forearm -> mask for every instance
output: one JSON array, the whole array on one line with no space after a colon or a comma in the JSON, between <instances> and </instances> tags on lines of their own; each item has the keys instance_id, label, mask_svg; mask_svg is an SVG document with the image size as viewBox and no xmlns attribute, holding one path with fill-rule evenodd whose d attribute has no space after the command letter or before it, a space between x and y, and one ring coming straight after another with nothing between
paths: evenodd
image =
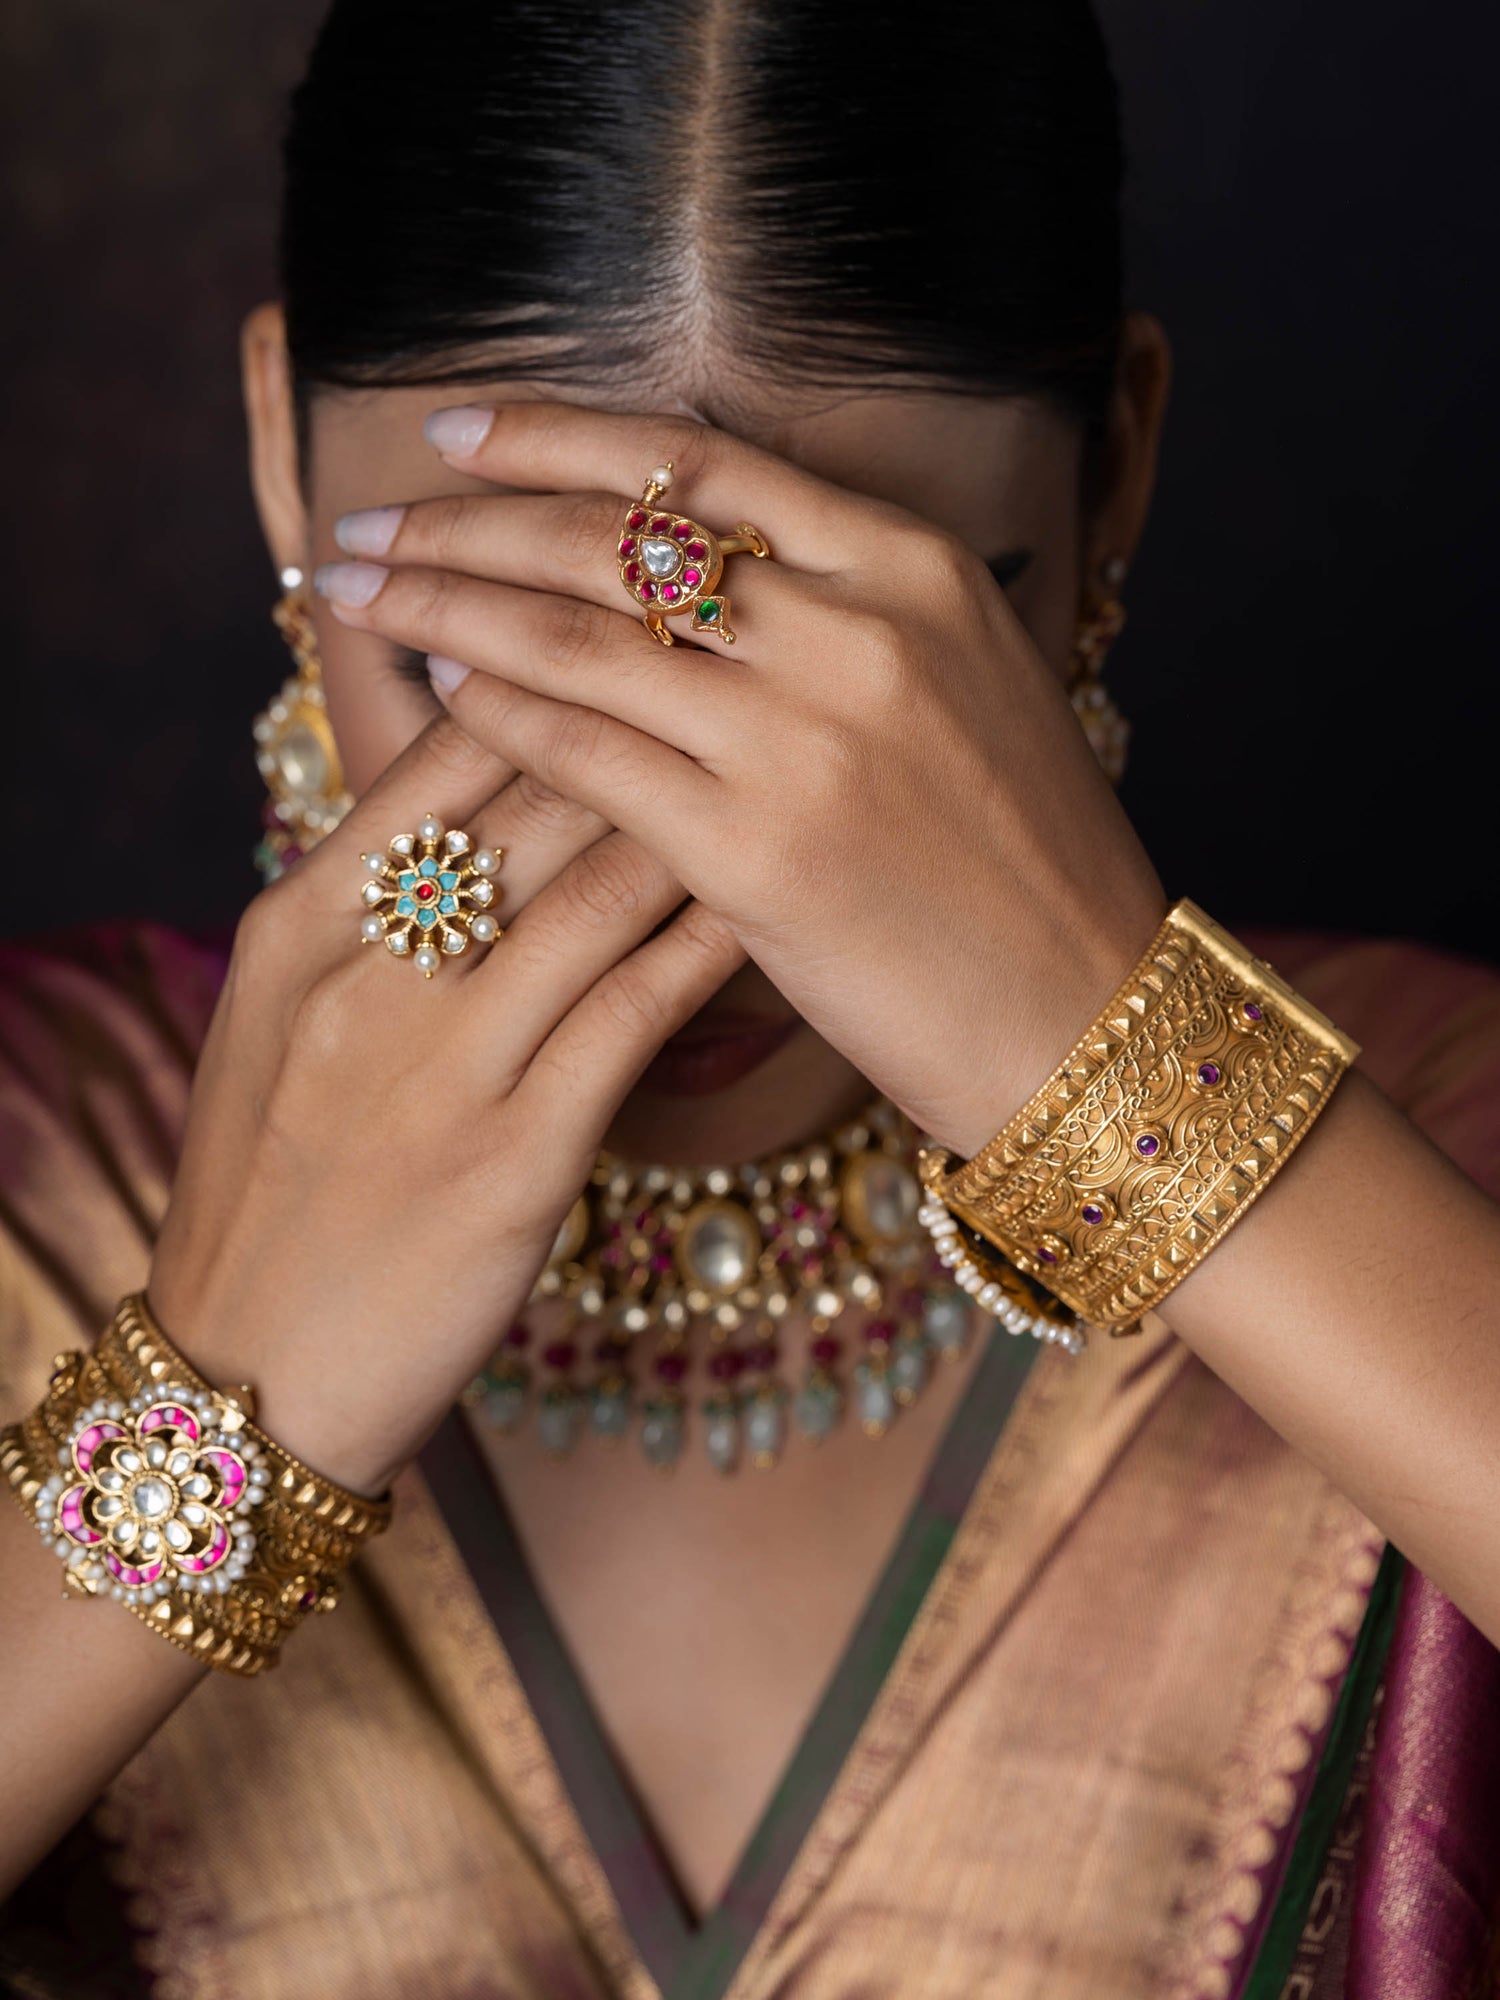
<instances>
[{"instance_id":1,"label":"forearm","mask_svg":"<svg viewBox=\"0 0 1500 2000\"><path fill-rule=\"evenodd\" d=\"M12 1890L100 1795L110 1781L209 1670L155 1633L119 1603L63 1595L61 1563L9 1493L0 1493L0 1595L5 1603L5 1643L0 1648L0 1769L5 1779L5 1811L0 1816L0 1900Z\"/></svg>"},{"instance_id":2,"label":"forearm","mask_svg":"<svg viewBox=\"0 0 1500 2000\"><path fill-rule=\"evenodd\" d=\"M1162 1312L1176 1333L1279 1432L1323 1470L1494 1643L1500 1640L1500 1210L1433 1147L1357 1070L1346 1078L1304 1144L1226 1238L1169 1297Z\"/></svg>"}]
</instances>

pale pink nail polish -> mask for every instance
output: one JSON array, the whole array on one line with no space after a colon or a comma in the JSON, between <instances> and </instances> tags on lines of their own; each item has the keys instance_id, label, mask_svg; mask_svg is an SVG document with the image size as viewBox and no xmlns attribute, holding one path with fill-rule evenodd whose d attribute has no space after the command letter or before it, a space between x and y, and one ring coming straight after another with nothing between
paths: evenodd
<instances>
[{"instance_id":1,"label":"pale pink nail polish","mask_svg":"<svg viewBox=\"0 0 1500 2000\"><path fill-rule=\"evenodd\" d=\"M427 661L429 676L436 689L443 693L451 693L470 675L471 668L450 657L434 654L428 656Z\"/></svg>"},{"instance_id":2,"label":"pale pink nail polish","mask_svg":"<svg viewBox=\"0 0 1500 2000\"><path fill-rule=\"evenodd\" d=\"M405 505L394 505L346 513L335 523L334 536L340 547L352 556L381 558L388 554L406 512Z\"/></svg>"},{"instance_id":3,"label":"pale pink nail polish","mask_svg":"<svg viewBox=\"0 0 1500 2000\"><path fill-rule=\"evenodd\" d=\"M313 579L314 588L336 605L355 609L367 607L380 592L390 573L385 567L366 562L347 562L322 565L315 573Z\"/></svg>"},{"instance_id":4,"label":"pale pink nail polish","mask_svg":"<svg viewBox=\"0 0 1500 2000\"><path fill-rule=\"evenodd\" d=\"M494 423L495 411L492 407L459 405L438 410L430 414L424 423L424 434L428 442L443 455L453 457L466 457L472 455L484 441Z\"/></svg>"}]
</instances>

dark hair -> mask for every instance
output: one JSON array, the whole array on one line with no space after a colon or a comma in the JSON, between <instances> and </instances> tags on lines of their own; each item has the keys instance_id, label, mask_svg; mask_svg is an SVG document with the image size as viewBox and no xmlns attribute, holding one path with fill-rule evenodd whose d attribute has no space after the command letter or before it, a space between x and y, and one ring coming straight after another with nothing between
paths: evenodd
<instances>
[{"instance_id":1,"label":"dark hair","mask_svg":"<svg viewBox=\"0 0 1500 2000\"><path fill-rule=\"evenodd\" d=\"M1113 381L1121 310L1119 115L1106 50L1087 0L947 0L933 7L868 0L679 0L661 9L601 0L334 0L290 110L281 249L290 349L298 386L457 382L501 373L594 378L660 361L664 344L729 353L751 369L840 384L864 377L1043 397L1095 427Z\"/></svg>"}]
</instances>

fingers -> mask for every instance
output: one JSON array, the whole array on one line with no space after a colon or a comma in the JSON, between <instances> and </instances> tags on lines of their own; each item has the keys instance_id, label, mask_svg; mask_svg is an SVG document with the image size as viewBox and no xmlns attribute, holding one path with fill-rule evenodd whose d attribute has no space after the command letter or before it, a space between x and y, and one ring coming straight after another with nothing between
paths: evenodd
<instances>
[{"instance_id":1,"label":"fingers","mask_svg":"<svg viewBox=\"0 0 1500 2000\"><path fill-rule=\"evenodd\" d=\"M665 928L603 975L543 1043L515 1091L513 1101L557 1117L592 1115L600 1097L617 1106L663 1043L715 994L747 956L728 924L697 901L689 901Z\"/></svg>"},{"instance_id":2,"label":"fingers","mask_svg":"<svg viewBox=\"0 0 1500 2000\"><path fill-rule=\"evenodd\" d=\"M487 847L502 855L502 868L494 880L500 898L493 912L507 925L589 845L611 832L610 823L587 807L551 789L529 773L521 772L469 824L477 847Z\"/></svg>"},{"instance_id":3,"label":"fingers","mask_svg":"<svg viewBox=\"0 0 1500 2000\"><path fill-rule=\"evenodd\" d=\"M628 501L614 494L482 495L447 495L399 506L380 507L343 516L334 526L337 543L351 556L393 566L425 565L538 589L557 590L617 609L622 599L616 547Z\"/></svg>"},{"instance_id":4,"label":"fingers","mask_svg":"<svg viewBox=\"0 0 1500 2000\"><path fill-rule=\"evenodd\" d=\"M443 697L454 719L498 760L515 765L551 791L561 793L669 859L674 867L700 846L720 801L720 781L701 764L630 726L593 708L556 700L475 671Z\"/></svg>"},{"instance_id":5,"label":"fingers","mask_svg":"<svg viewBox=\"0 0 1500 2000\"><path fill-rule=\"evenodd\" d=\"M513 764L469 734L447 713L434 718L372 783L341 822L273 888L282 900L310 902L325 910L354 908L362 854L382 852L396 834L412 830L430 812L450 827L463 827L474 812L517 774Z\"/></svg>"},{"instance_id":6,"label":"fingers","mask_svg":"<svg viewBox=\"0 0 1500 2000\"><path fill-rule=\"evenodd\" d=\"M686 894L670 869L627 835L615 831L582 851L553 882L539 892L481 961L466 985L475 1008L465 1037L470 1058L493 1055L487 1080L492 1088L510 1089L538 1048L589 989L680 905Z\"/></svg>"},{"instance_id":7,"label":"fingers","mask_svg":"<svg viewBox=\"0 0 1500 2000\"><path fill-rule=\"evenodd\" d=\"M344 624L546 693L585 702L692 755L708 754L722 741L746 677L747 666L688 646L663 647L647 633L620 589L618 608L434 568L386 569L362 563L325 566L313 580Z\"/></svg>"},{"instance_id":8,"label":"fingers","mask_svg":"<svg viewBox=\"0 0 1500 2000\"><path fill-rule=\"evenodd\" d=\"M767 537L778 559L802 570L830 572L846 567L872 503L739 439L687 418L660 414L618 415L566 403L518 401L492 406L462 406L436 411L426 424L427 437L448 463L468 474L532 492L603 491L629 498L639 495L652 468L670 461L674 475L665 504L719 533L741 520L751 521Z\"/></svg>"}]
</instances>

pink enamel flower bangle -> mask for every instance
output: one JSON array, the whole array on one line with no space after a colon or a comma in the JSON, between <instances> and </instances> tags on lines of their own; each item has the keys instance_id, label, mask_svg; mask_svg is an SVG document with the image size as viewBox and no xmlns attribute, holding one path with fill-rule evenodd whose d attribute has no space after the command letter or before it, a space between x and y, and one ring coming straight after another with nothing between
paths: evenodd
<instances>
[{"instance_id":1,"label":"pink enamel flower bangle","mask_svg":"<svg viewBox=\"0 0 1500 2000\"><path fill-rule=\"evenodd\" d=\"M129 1295L91 1351L58 1354L45 1397L27 1417L0 1430L0 1474L62 1563L65 1594L113 1597L183 1650L221 1670L249 1676L274 1666L284 1639L306 1615L335 1607L338 1577L368 1539L390 1525L391 1498L368 1499L327 1480L282 1449L253 1422L253 1394L247 1387L216 1389L204 1380L157 1326L142 1295Z\"/></svg>"}]
</instances>

